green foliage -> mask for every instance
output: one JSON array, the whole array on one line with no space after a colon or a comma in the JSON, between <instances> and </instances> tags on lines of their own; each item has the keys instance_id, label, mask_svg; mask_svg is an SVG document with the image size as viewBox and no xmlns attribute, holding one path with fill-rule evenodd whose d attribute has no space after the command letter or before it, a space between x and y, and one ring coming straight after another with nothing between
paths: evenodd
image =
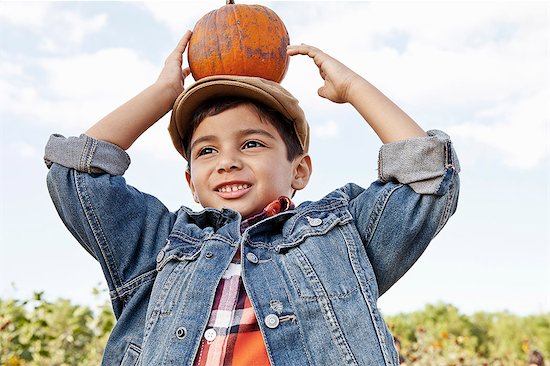
<instances>
[{"instance_id":1,"label":"green foliage","mask_svg":"<svg viewBox=\"0 0 550 366\"><path fill-rule=\"evenodd\" d=\"M468 316L459 313L457 308L448 304L428 305L421 311L386 317L387 322L394 335L401 342L401 354L407 359L407 364L428 365L526 365L530 351L537 350L546 356L550 355L550 314L545 314L522 317L505 312L493 313L481 312Z\"/></svg>"},{"instance_id":2,"label":"green foliage","mask_svg":"<svg viewBox=\"0 0 550 366\"><path fill-rule=\"evenodd\" d=\"M71 304L68 300L60 299L54 302L45 301L42 293L35 293L32 299L26 300L0 299L0 364L12 366L20 365L41 366L81 365L85 366L101 364L101 356L109 334L115 322L113 314L108 304L99 307L95 314L89 307Z\"/></svg>"},{"instance_id":3,"label":"green foliage","mask_svg":"<svg viewBox=\"0 0 550 366\"><path fill-rule=\"evenodd\" d=\"M456 307L446 304L428 305L421 311L385 317L392 332L400 341L402 354L409 365L427 366L462 365L474 366L479 365L525 365L530 351L536 349L546 356L550 355L550 314L544 314L521 317L504 312L498 313L481 312L468 316L460 313ZM68 300L60 299L53 302L46 301L42 293L36 293L31 300L0 299L0 365L51 366L76 365L88 366L100 364L103 350L115 321L109 302L95 308L71 304ZM100 290L94 289L94 293L99 294Z\"/></svg>"}]
</instances>

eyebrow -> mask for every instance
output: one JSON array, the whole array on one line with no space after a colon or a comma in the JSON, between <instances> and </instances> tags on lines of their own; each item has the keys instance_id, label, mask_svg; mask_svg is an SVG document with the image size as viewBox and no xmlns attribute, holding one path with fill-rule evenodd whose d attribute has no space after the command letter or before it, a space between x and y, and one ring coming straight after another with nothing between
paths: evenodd
<instances>
[{"instance_id":1,"label":"eyebrow","mask_svg":"<svg viewBox=\"0 0 550 366\"><path fill-rule=\"evenodd\" d=\"M274 140L276 140L276 138L270 133L262 129L245 129L238 132L238 137L243 137L251 135L258 134ZM191 152L195 146L195 145L202 142L215 140L218 138L214 135L206 135L200 137L191 143L190 150Z\"/></svg>"}]
</instances>

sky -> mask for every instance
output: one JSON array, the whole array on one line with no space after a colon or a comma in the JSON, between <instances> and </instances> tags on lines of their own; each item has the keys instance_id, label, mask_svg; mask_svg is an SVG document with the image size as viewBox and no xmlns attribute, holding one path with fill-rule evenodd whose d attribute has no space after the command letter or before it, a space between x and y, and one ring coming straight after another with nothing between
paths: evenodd
<instances>
[{"instance_id":1,"label":"sky","mask_svg":"<svg viewBox=\"0 0 550 366\"><path fill-rule=\"evenodd\" d=\"M329 53L373 83L425 129L441 129L451 136L462 167L460 197L457 211L412 269L378 301L381 311L386 315L422 309L426 303L450 302L462 312L503 311L524 315L550 311L550 192L549 145L550 11L548 2L275 2L257 2L274 10L286 24L292 44L309 43ZM35 291L44 291L46 299L66 298L80 304L93 305L109 300L106 292L94 297L92 287L107 288L98 264L73 238L58 217L47 191L43 149L52 132L74 137L156 80L166 57L187 29L191 29L202 15L223 5L223 1L133 3L129 2L0 2L0 242L0 297L27 298ZM313 175L307 188L295 196L296 203L317 199L350 181L366 187L377 178L377 158L381 142L351 105L334 104L316 95L322 82L314 65L307 57L293 57L282 85L298 98L312 129L310 152L314 163ZM129 184L156 196L173 212L183 205L197 209L184 178L185 163L173 148L167 130L169 113L145 133L128 151L133 161L125 176Z\"/></svg>"}]
</instances>

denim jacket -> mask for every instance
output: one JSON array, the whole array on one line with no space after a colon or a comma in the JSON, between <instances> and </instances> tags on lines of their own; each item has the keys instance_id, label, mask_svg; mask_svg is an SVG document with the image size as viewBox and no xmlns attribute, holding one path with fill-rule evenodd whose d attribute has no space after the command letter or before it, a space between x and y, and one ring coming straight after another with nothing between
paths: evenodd
<instances>
[{"instance_id":1,"label":"denim jacket","mask_svg":"<svg viewBox=\"0 0 550 366\"><path fill-rule=\"evenodd\" d=\"M242 279L256 315L272 365L398 365L398 358L391 335L377 307L377 299L395 283L415 262L456 209L459 189L459 165L449 137L441 131L432 130L428 136L382 145L379 157L379 179L366 189L350 183L315 202L306 202L293 209L265 219L240 232L241 215L230 209L219 210L207 208L198 213L184 207L172 213L156 198L127 185L122 175L130 163L128 155L115 145L85 136L67 138L53 134L46 147L45 161L48 167L48 189L60 217L79 243L100 263L107 281L117 322L109 338L103 357L103 365L192 365L209 318L218 282L239 247L242 255Z\"/></svg>"}]
</instances>

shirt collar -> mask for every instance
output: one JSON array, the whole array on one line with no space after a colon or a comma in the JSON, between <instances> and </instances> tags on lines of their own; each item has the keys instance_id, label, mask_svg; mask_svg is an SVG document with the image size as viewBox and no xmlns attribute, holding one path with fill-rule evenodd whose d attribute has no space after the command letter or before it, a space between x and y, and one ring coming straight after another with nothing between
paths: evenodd
<instances>
[{"instance_id":1,"label":"shirt collar","mask_svg":"<svg viewBox=\"0 0 550 366\"><path fill-rule=\"evenodd\" d=\"M270 203L260 212L256 214L250 216L241 222L241 226L240 228L242 234L245 230L249 227L262 220L268 217L276 216L277 214L294 208L295 207L291 199L285 196L281 196L275 200Z\"/></svg>"}]
</instances>

